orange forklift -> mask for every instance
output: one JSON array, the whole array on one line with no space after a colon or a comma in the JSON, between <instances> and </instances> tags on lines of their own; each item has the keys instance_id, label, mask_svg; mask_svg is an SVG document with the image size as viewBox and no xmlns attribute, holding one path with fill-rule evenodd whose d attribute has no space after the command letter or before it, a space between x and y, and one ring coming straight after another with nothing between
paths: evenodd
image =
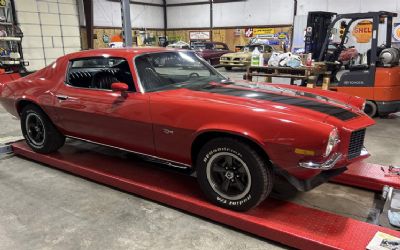
<instances>
[{"instance_id":1,"label":"orange forklift","mask_svg":"<svg viewBox=\"0 0 400 250\"><path fill-rule=\"evenodd\" d=\"M381 11L377 12L342 14L331 13L335 16L328 26L327 32L316 56L315 61L326 62L328 69L331 73L331 80L330 89L335 91L342 92L362 97L367 99L366 105L364 111L371 116L383 116L400 111L400 68L399 64L400 56L400 50L392 47L392 40L393 18L398 15L395 13ZM349 40L349 36L350 28L352 28L352 36L357 35L357 33L365 33L363 39L367 38L369 42L363 41L364 49L367 49L365 53L357 58L358 62L353 58L348 65L344 65L338 62L340 54L347 49L346 45ZM332 37L339 30L334 27L340 27L340 38L339 42L333 43ZM386 34L380 37L378 31L385 30ZM378 38L384 41L382 45L378 45Z\"/></svg>"}]
</instances>

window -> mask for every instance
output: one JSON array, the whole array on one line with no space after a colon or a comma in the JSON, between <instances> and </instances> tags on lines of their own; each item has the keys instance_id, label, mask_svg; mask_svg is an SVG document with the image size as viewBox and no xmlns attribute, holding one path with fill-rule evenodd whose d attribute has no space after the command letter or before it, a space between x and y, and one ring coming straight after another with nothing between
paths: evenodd
<instances>
[{"instance_id":1,"label":"window","mask_svg":"<svg viewBox=\"0 0 400 250\"><path fill-rule=\"evenodd\" d=\"M227 47L223 44L215 44L215 49L218 50L227 50Z\"/></svg>"},{"instance_id":2,"label":"window","mask_svg":"<svg viewBox=\"0 0 400 250\"><path fill-rule=\"evenodd\" d=\"M243 51L248 52L253 52L255 49L256 47L260 52L264 53L268 53L266 52L270 53L274 51L273 47L272 47L268 45L252 45L244 47Z\"/></svg>"},{"instance_id":3,"label":"window","mask_svg":"<svg viewBox=\"0 0 400 250\"><path fill-rule=\"evenodd\" d=\"M97 57L93 57L91 58L78 59L70 62L67 79L67 83L72 86L83 88L89 88L98 89L111 90L111 84L115 82L122 82L127 84L129 88L129 91L134 91L135 89L133 80L129 65L125 59L121 58Z\"/></svg>"},{"instance_id":4,"label":"window","mask_svg":"<svg viewBox=\"0 0 400 250\"><path fill-rule=\"evenodd\" d=\"M165 90L188 86L192 86L197 84L208 83L212 81L220 81L226 79L218 73L215 69L203 63L194 52L161 52L159 53L153 53L140 56L135 59L135 64L142 86L146 92L152 91Z\"/></svg>"},{"instance_id":5,"label":"window","mask_svg":"<svg viewBox=\"0 0 400 250\"><path fill-rule=\"evenodd\" d=\"M202 50L206 49L208 50L212 50L214 47L213 43L201 43L197 42L199 43L193 43L192 45L192 49L197 50Z\"/></svg>"}]
</instances>

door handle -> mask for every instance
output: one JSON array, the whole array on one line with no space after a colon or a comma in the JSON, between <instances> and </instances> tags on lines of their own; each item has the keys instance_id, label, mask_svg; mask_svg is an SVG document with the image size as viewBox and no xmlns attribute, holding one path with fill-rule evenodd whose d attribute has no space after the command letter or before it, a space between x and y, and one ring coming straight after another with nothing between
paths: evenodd
<instances>
[{"instance_id":1,"label":"door handle","mask_svg":"<svg viewBox=\"0 0 400 250\"><path fill-rule=\"evenodd\" d=\"M56 95L57 99L62 100L67 100L69 97L65 95Z\"/></svg>"}]
</instances>

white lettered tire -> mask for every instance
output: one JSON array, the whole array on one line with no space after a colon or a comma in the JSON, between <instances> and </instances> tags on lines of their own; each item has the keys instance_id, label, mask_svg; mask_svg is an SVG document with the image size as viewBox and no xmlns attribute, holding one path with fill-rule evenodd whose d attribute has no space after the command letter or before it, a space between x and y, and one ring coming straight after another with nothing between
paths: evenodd
<instances>
[{"instance_id":1,"label":"white lettered tire","mask_svg":"<svg viewBox=\"0 0 400 250\"><path fill-rule=\"evenodd\" d=\"M246 211L256 206L264 200L271 192L273 185L273 175L271 167L268 161L259 155L256 150L246 143L238 139L227 137L212 139L202 147L197 157L196 166L197 178L201 188L208 199L219 206L233 210L240 211Z\"/></svg>"}]
</instances>

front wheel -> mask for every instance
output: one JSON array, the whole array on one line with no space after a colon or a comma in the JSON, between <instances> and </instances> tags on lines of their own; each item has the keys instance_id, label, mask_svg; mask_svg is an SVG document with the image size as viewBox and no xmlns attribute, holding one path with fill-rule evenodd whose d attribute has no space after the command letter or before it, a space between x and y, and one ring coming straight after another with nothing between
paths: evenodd
<instances>
[{"instance_id":1,"label":"front wheel","mask_svg":"<svg viewBox=\"0 0 400 250\"><path fill-rule=\"evenodd\" d=\"M38 107L34 105L28 105L24 107L21 113L21 125L22 133L27 143L33 151L40 153L49 153L53 152L57 150L64 145L65 141L65 136L58 131L51 121L43 111Z\"/></svg>"},{"instance_id":2,"label":"front wheel","mask_svg":"<svg viewBox=\"0 0 400 250\"><path fill-rule=\"evenodd\" d=\"M273 174L270 167L265 161L253 148L239 140L231 138L216 138L205 144L200 151L198 156L196 165L198 181L202 190L210 201L222 207L238 211L246 211L256 206L264 200L271 192L273 185Z\"/></svg>"},{"instance_id":3,"label":"front wheel","mask_svg":"<svg viewBox=\"0 0 400 250\"><path fill-rule=\"evenodd\" d=\"M226 66L224 67L226 71L231 71L232 69L232 67L228 66Z\"/></svg>"},{"instance_id":4,"label":"front wheel","mask_svg":"<svg viewBox=\"0 0 400 250\"><path fill-rule=\"evenodd\" d=\"M364 113L371 117L375 117L377 114L377 105L372 101L368 101L370 100L366 101L366 103L363 112L364 110Z\"/></svg>"}]
</instances>

